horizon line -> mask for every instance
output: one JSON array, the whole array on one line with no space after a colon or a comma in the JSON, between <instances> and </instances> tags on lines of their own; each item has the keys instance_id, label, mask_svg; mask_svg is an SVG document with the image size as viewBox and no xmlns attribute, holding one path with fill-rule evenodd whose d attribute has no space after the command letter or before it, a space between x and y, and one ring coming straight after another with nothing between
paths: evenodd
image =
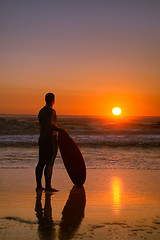
<instances>
[{"instance_id":1,"label":"horizon line","mask_svg":"<svg viewBox=\"0 0 160 240\"><path fill-rule=\"evenodd\" d=\"M123 115L119 116L111 115L92 115L76 114L57 114L57 116L72 116L87 117L111 117L116 118L131 117L160 117L160 115ZM29 114L13 113L0 113L0 117L1 115L10 116L8 115L13 116L38 116L38 114Z\"/></svg>"}]
</instances>

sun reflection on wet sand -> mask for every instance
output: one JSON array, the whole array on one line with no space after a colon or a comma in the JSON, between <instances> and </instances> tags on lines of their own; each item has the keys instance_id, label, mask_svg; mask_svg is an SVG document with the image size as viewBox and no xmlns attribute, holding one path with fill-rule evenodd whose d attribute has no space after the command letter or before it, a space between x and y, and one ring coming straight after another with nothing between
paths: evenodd
<instances>
[{"instance_id":1,"label":"sun reflection on wet sand","mask_svg":"<svg viewBox=\"0 0 160 240\"><path fill-rule=\"evenodd\" d=\"M111 185L112 185L112 189L113 205L113 211L117 216L121 208L121 198L122 184L120 179L116 177L115 176L112 180Z\"/></svg>"}]
</instances>

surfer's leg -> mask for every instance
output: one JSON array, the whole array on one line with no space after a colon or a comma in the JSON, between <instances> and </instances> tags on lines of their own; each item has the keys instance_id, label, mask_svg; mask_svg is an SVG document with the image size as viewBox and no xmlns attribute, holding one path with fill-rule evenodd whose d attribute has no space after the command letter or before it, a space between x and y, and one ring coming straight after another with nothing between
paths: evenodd
<instances>
[{"instance_id":1,"label":"surfer's leg","mask_svg":"<svg viewBox=\"0 0 160 240\"><path fill-rule=\"evenodd\" d=\"M54 163L57 153L58 147L56 135L53 139L53 141L51 145L48 150L47 158L48 158L46 166L44 172L46 184L46 190L51 191L57 191L57 190L52 188L51 186L51 182L53 167Z\"/></svg>"},{"instance_id":2,"label":"surfer's leg","mask_svg":"<svg viewBox=\"0 0 160 240\"><path fill-rule=\"evenodd\" d=\"M41 145L39 145L39 161L36 167L35 173L36 175L36 182L37 184L36 191L43 190L45 189L43 188L41 183L42 175L45 164L45 148Z\"/></svg>"}]
</instances>

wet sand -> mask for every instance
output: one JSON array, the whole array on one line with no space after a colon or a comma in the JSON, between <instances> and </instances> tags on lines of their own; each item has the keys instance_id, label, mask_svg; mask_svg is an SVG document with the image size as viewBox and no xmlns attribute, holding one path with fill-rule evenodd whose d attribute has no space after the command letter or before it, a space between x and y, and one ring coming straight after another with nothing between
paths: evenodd
<instances>
[{"instance_id":1,"label":"wet sand","mask_svg":"<svg viewBox=\"0 0 160 240\"><path fill-rule=\"evenodd\" d=\"M35 189L34 169L0 169L0 188L1 192L0 201L0 240L36 239L43 240L58 239L62 240L75 239L93 239L97 240L106 239L160 239L160 170L122 170L92 169L87 169L87 179L84 188L75 188L71 182L65 170L66 169L55 169L53 175L53 186L61 191L52 195L47 193L36 194Z\"/></svg>"}]
</instances>

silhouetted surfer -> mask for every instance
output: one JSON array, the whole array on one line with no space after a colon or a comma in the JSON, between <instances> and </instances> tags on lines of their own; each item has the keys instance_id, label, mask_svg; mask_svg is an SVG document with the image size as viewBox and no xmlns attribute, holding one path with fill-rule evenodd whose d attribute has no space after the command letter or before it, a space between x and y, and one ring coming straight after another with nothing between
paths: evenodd
<instances>
[{"instance_id":1,"label":"silhouetted surfer","mask_svg":"<svg viewBox=\"0 0 160 240\"><path fill-rule=\"evenodd\" d=\"M47 93L45 97L46 104L40 111L38 116L40 128L39 147L39 161L36 168L36 180L37 184L36 191L43 190L44 190L41 183L42 176L43 170L44 168L45 184L45 190L53 192L58 190L51 187L51 183L52 171L55 158L56 158L58 146L57 141L57 132L64 131L65 133L64 129L57 126L57 121L56 112L52 107L55 101L55 95L52 93Z\"/></svg>"}]
</instances>

